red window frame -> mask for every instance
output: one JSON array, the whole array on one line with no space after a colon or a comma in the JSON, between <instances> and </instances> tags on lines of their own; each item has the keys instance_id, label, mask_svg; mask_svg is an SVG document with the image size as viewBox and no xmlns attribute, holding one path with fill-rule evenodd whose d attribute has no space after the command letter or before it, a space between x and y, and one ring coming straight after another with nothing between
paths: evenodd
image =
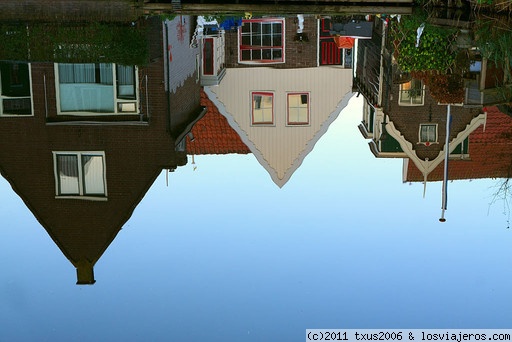
<instances>
[{"instance_id":1,"label":"red window frame","mask_svg":"<svg viewBox=\"0 0 512 342\"><path fill-rule=\"evenodd\" d=\"M252 92L251 95L251 121L252 125L273 125L274 123L274 94L271 92ZM271 117L271 121L256 121L255 119L255 115L254 110L256 109L255 106L255 97L257 96L267 96L271 97L272 101L272 104L271 108L272 112Z\"/></svg>"},{"instance_id":2,"label":"red window frame","mask_svg":"<svg viewBox=\"0 0 512 342\"><path fill-rule=\"evenodd\" d=\"M293 93L288 93L287 96L287 125L293 126L304 125L309 125L310 123L310 94L306 92L297 92ZM307 121L301 122L297 121L293 122L290 121L290 96L293 95L307 96Z\"/></svg>"},{"instance_id":3,"label":"red window frame","mask_svg":"<svg viewBox=\"0 0 512 342\"><path fill-rule=\"evenodd\" d=\"M285 20L281 18L262 18L258 19L246 19L242 21L242 25L239 29L239 49L238 62L241 64L276 64L285 62ZM273 25L270 25L271 32L266 34L262 32L263 24L279 24L281 25L280 40L280 44L273 45L274 38ZM250 32L243 32L245 25L250 25L254 23L260 23L260 31L253 33L252 26L250 26ZM276 59L268 58L263 58L264 52L270 52L271 56L276 50L280 50L281 54L280 58ZM260 37L261 45L253 44L246 44L244 37L251 37L250 40L253 41L253 37ZM270 35L272 41L271 45L263 45L263 35ZM257 58L253 59L253 52L258 51L259 49L261 58ZM248 51L251 55L250 59L244 59L243 53Z\"/></svg>"}]
</instances>

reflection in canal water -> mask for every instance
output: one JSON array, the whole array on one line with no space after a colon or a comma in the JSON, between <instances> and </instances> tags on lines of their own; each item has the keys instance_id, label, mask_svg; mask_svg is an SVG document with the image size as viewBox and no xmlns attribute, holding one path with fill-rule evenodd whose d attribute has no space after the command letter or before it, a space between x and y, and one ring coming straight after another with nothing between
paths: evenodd
<instances>
[{"instance_id":1,"label":"reflection in canal water","mask_svg":"<svg viewBox=\"0 0 512 342\"><path fill-rule=\"evenodd\" d=\"M89 301L98 303L106 312L93 319L98 335L77 327L81 339L162 339L175 329L179 340L271 340L276 331L285 340L295 340L306 328L367 326L448 327L503 327L512 314L509 308L500 308L501 317L486 314L494 304L509 299L509 265L501 261L487 269L496 258L510 259L502 215L479 218L477 209L500 198L508 220L508 180L511 175L512 110L509 23L501 17L489 19L459 10L367 15L317 14L259 15L252 13L222 15L168 14L138 16L135 7L123 8L124 1L106 3L105 13L119 11L116 19L81 17L77 21L49 11L58 21L14 17L13 5L0 16L0 170L6 182L2 185L5 223L4 261L26 253L32 258L61 249L52 266L30 265L27 259L14 260L2 279L4 305L0 317L12 327L0 333L0 340L69 340L71 329L48 320L75 321L62 315L71 299L91 313ZM79 298L69 287L69 264L57 266L63 254L76 270L77 284L95 284L95 266L104 263L99 282ZM30 250L17 249L31 226L43 227L52 243L30 240ZM19 269L43 267L34 273L46 284L34 293ZM42 309L37 302L54 303L62 311L31 325ZM124 324L112 323L113 331L100 326L116 313L134 327L123 330ZM436 319L438 312L420 297L454 306ZM474 252L481 239L488 239L484 260L476 259ZM474 315L465 314L463 298L475 298ZM479 273L463 282L456 276L472 269ZM446 215L448 188L456 209ZM500 179L498 190L489 190L489 179ZM108 297L118 289L131 300ZM359 279L365 270L379 281ZM187 329L198 323L191 338L185 338ZM356 305L357 300L372 309L370 314ZM120 244L105 253L116 237ZM478 229L488 221L490 232ZM430 279L448 279L441 286ZM151 280L132 274L136 269ZM149 329L151 317L159 328ZM164 324L166 314L172 318L170 325ZM328 302L345 304L326 308ZM328 275L332 283L318 280Z\"/></svg>"}]
</instances>

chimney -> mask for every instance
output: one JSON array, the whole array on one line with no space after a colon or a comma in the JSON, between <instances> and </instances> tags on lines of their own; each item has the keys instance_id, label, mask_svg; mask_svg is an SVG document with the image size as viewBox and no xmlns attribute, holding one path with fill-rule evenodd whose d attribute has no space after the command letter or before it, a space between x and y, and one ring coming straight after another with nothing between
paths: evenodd
<instances>
[{"instance_id":1,"label":"chimney","mask_svg":"<svg viewBox=\"0 0 512 342\"><path fill-rule=\"evenodd\" d=\"M83 262L79 262L76 268L77 270L77 285L91 285L95 283L94 275L93 264L87 261Z\"/></svg>"}]
</instances>

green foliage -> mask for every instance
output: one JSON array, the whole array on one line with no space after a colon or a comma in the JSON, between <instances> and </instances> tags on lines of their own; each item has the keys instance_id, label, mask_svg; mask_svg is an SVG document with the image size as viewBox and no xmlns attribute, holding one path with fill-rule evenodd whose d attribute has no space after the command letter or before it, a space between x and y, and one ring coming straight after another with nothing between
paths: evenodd
<instances>
[{"instance_id":1,"label":"green foliage","mask_svg":"<svg viewBox=\"0 0 512 342\"><path fill-rule=\"evenodd\" d=\"M159 19L160 17L161 21L165 21L166 20L170 21L174 20L174 19L176 16L176 14L163 13L159 15Z\"/></svg>"},{"instance_id":2,"label":"green foliage","mask_svg":"<svg viewBox=\"0 0 512 342\"><path fill-rule=\"evenodd\" d=\"M507 60L512 61L512 28L501 23L498 23L491 19L488 20L476 22L475 42L480 51L482 56L498 64L502 63Z\"/></svg>"},{"instance_id":3,"label":"green foliage","mask_svg":"<svg viewBox=\"0 0 512 342\"><path fill-rule=\"evenodd\" d=\"M29 25L19 24L0 24L0 45L2 49L0 53L0 59L8 60L67 62L71 63L88 62L110 62L128 65L142 65L147 63L148 57L148 48L145 30L129 25L94 23L75 25L38 23Z\"/></svg>"},{"instance_id":4,"label":"green foliage","mask_svg":"<svg viewBox=\"0 0 512 342\"><path fill-rule=\"evenodd\" d=\"M506 85L510 85L510 79L512 79L512 31L511 24L506 20L485 19L477 22L475 26L475 43L479 50L481 55L488 60L490 64L494 65L499 69L503 70L505 78L509 80ZM511 101L512 97L511 89L507 86L499 90L499 96L505 100ZM504 85L501 79L496 79L496 86Z\"/></svg>"},{"instance_id":5,"label":"green foliage","mask_svg":"<svg viewBox=\"0 0 512 342\"><path fill-rule=\"evenodd\" d=\"M205 21L209 22L215 20L220 24L226 20L230 18L243 18L245 17L245 13L217 13L219 14L205 15L204 14Z\"/></svg>"},{"instance_id":6,"label":"green foliage","mask_svg":"<svg viewBox=\"0 0 512 342\"><path fill-rule=\"evenodd\" d=\"M397 53L397 61L401 69L406 72L416 71L435 70L442 72L446 72L453 63L456 55L452 51L452 46L455 36L455 30L447 29L436 27L426 23L421 37L419 46L416 47L417 28L422 24L418 18L407 19L402 17L402 21L395 30L394 38L396 43Z\"/></svg>"}]
</instances>

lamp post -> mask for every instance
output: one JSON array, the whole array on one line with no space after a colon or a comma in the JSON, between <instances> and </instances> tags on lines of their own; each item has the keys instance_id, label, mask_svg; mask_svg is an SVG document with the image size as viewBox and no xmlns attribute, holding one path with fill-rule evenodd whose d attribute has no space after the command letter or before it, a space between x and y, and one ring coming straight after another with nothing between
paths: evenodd
<instances>
[{"instance_id":1,"label":"lamp post","mask_svg":"<svg viewBox=\"0 0 512 342\"><path fill-rule=\"evenodd\" d=\"M449 149L449 140L451 121L451 107L448 103L447 110L446 132L445 147L444 173L443 179L442 198L442 207L441 218L438 220L441 222L446 222L444 215L447 208L447 197L448 177L448 173Z\"/></svg>"}]
</instances>

